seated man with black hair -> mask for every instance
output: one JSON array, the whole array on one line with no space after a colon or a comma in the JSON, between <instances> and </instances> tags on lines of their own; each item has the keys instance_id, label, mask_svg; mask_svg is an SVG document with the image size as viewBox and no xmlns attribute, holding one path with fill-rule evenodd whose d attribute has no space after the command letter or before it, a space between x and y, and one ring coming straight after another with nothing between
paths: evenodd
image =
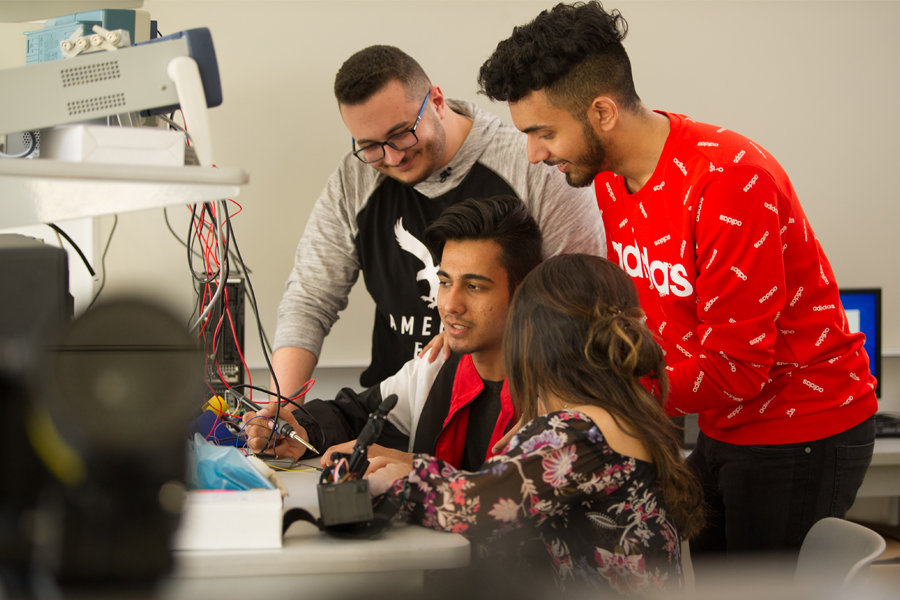
<instances>
[{"instance_id":1,"label":"seated man with black hair","mask_svg":"<svg viewBox=\"0 0 900 600\"><path fill-rule=\"evenodd\" d=\"M518 284L542 259L542 233L523 202L513 196L498 196L487 199L469 199L449 207L424 232L425 241L439 268L438 310L452 351L450 358L433 361L418 357L406 363L399 372L360 394L346 388L332 401L313 400L291 413L282 409L280 414L300 435L324 452L325 461L335 451L349 452L370 415L388 395L397 394L398 402L389 415L378 445L371 446L369 456L386 456L412 463L412 453L432 454L461 469L476 469L495 453L495 447L515 422L502 360L502 343L508 308ZM257 414L251 412L244 416L249 447L256 452L262 451L271 432L266 420L253 420ZM273 450L277 456L300 458L307 450L299 442L278 437ZM272 417L275 405L269 404L257 416Z\"/></svg>"}]
</instances>

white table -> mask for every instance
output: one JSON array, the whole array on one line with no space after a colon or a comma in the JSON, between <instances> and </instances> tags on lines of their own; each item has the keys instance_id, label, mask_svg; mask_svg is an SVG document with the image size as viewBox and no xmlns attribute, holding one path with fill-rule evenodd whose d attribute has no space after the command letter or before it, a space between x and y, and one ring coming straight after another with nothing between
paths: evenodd
<instances>
[{"instance_id":1,"label":"white table","mask_svg":"<svg viewBox=\"0 0 900 600\"><path fill-rule=\"evenodd\" d=\"M398 594L422 591L424 569L461 568L469 563L469 542L460 535L435 531L412 525L395 526L375 540L341 540L321 532L309 523L301 521L292 524L286 533L281 550L211 551L175 551L176 567L162 594L164 598L197 600L241 597L245 593L271 600L279 598L310 598L321 599L377 596L381 593ZM290 494L285 499L285 508L302 507L319 516L316 485L320 472L279 472ZM226 527L233 527L235 536L240 536L240 514L230 523L222 523Z\"/></svg>"}]
</instances>

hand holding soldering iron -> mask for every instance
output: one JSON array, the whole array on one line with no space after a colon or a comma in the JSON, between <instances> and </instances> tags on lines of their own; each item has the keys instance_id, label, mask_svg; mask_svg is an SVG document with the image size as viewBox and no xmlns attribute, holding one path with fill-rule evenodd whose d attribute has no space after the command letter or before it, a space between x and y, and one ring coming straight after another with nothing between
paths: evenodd
<instances>
[{"instance_id":1,"label":"hand holding soldering iron","mask_svg":"<svg viewBox=\"0 0 900 600\"><path fill-rule=\"evenodd\" d=\"M272 449L278 457L290 457L298 459L304 455L307 449L315 453L319 452L309 443L306 430L298 423L289 410L282 407L278 412L280 417L274 421L277 404L271 403L263 409L242 395L239 399L248 412L243 415L244 429L250 449L257 453L266 449L265 442L269 437L272 429L276 431L278 437ZM299 443L302 447L292 444L289 440Z\"/></svg>"}]
</instances>

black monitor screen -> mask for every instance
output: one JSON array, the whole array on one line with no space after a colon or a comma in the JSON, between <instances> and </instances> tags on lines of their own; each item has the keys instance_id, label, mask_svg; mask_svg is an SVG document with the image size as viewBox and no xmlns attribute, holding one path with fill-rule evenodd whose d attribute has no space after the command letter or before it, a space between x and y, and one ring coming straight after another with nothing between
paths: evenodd
<instances>
[{"instance_id":1,"label":"black monitor screen","mask_svg":"<svg viewBox=\"0 0 900 600\"><path fill-rule=\"evenodd\" d=\"M866 338L864 346L869 358L872 375L877 378L876 397L881 398L881 288L876 288L840 289L840 296L848 321L848 326L851 332L861 332L865 334Z\"/></svg>"}]
</instances>

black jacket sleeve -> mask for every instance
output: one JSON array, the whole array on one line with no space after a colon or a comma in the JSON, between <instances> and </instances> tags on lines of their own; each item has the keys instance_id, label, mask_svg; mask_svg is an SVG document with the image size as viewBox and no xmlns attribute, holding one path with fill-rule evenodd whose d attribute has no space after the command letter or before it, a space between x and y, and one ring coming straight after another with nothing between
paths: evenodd
<instances>
[{"instance_id":1,"label":"black jacket sleeve","mask_svg":"<svg viewBox=\"0 0 900 600\"><path fill-rule=\"evenodd\" d=\"M370 413L375 411L382 401L380 386L374 386L359 394L349 388L343 388L333 401L314 400L306 402L303 407L293 411L293 415L306 430L311 444L321 452L334 445L355 440L366 424ZM408 451L409 437L386 420L382 433L376 442L380 445L404 451Z\"/></svg>"}]
</instances>

